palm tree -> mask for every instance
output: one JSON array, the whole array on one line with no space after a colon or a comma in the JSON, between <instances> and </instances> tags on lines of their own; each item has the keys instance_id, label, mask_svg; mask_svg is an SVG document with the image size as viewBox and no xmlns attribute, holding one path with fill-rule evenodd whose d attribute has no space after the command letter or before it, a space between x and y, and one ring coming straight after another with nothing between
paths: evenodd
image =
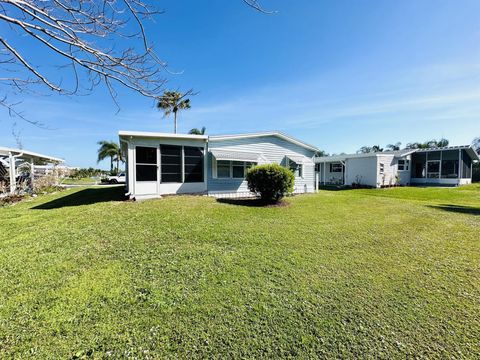
<instances>
[{"instance_id":1,"label":"palm tree","mask_svg":"<svg viewBox=\"0 0 480 360\"><path fill-rule=\"evenodd\" d=\"M401 146L401 142L398 142L394 144L389 144L385 147L389 150L392 151L396 151L400 150Z\"/></svg>"},{"instance_id":2,"label":"palm tree","mask_svg":"<svg viewBox=\"0 0 480 360\"><path fill-rule=\"evenodd\" d=\"M378 145L374 145L373 147L372 145L372 152L376 153L377 152L383 152L384 149L382 148Z\"/></svg>"},{"instance_id":3,"label":"palm tree","mask_svg":"<svg viewBox=\"0 0 480 360\"><path fill-rule=\"evenodd\" d=\"M189 134L198 135L204 135L206 131L206 127L202 127L201 129L196 128L192 128L189 132Z\"/></svg>"},{"instance_id":4,"label":"palm tree","mask_svg":"<svg viewBox=\"0 0 480 360\"><path fill-rule=\"evenodd\" d=\"M184 98L192 93L188 92L184 94L176 91L165 91L163 95L158 100L157 107L159 110L163 110L164 116L169 116L172 112L174 115L174 133L177 133L177 114L179 110L190 109L190 99Z\"/></svg>"},{"instance_id":5,"label":"palm tree","mask_svg":"<svg viewBox=\"0 0 480 360\"><path fill-rule=\"evenodd\" d=\"M116 167L117 173L119 168L119 163L120 161L124 162L120 147L116 142L106 141L105 140L97 142L100 147L97 152L98 152L98 156L97 163L109 157L110 159L110 171L113 172L113 162L116 161L117 165Z\"/></svg>"}]
</instances>

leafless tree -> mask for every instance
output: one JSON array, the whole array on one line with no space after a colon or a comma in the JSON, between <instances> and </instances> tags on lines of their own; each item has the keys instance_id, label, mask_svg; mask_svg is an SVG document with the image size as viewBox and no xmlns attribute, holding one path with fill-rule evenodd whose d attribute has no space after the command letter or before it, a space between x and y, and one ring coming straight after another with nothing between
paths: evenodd
<instances>
[{"instance_id":1,"label":"leafless tree","mask_svg":"<svg viewBox=\"0 0 480 360\"><path fill-rule=\"evenodd\" d=\"M127 88L147 98L157 99L164 87L166 79L167 64L154 51L145 31L146 21L153 20L161 11L152 6L156 1L140 0L0 0L0 22L5 26L0 34L0 84L4 97L0 99L0 104L6 107L11 115L27 120L22 113L16 110L13 102L8 101L7 95L23 92L45 93L45 88L62 95L85 95L101 84L105 85L116 104L117 88ZM38 58L32 49L48 50L50 57L47 65L43 56ZM259 11L267 13L256 0L242 0L249 6ZM58 67L58 72L46 71L46 65Z\"/></svg>"},{"instance_id":2,"label":"leafless tree","mask_svg":"<svg viewBox=\"0 0 480 360\"><path fill-rule=\"evenodd\" d=\"M159 12L140 0L48 0L0 0L0 21L10 26L10 40L4 35L0 35L0 44L1 84L19 91L33 91L35 85L40 84L57 93L70 95L88 92L101 83L105 84L114 100L117 95L116 86L120 85L148 97L155 98L165 81L162 71L167 65L157 56L147 38L143 22ZM59 67L69 69L70 81L47 75L40 70L35 56L26 50L24 45L19 43L29 41L33 46L38 45L51 51L52 58L63 62Z\"/></svg>"}]
</instances>

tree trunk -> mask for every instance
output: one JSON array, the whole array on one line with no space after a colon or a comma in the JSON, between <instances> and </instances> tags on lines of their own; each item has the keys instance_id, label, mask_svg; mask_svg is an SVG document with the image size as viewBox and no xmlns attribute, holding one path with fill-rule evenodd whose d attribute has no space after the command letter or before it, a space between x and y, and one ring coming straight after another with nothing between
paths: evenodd
<instances>
[{"instance_id":1,"label":"tree trunk","mask_svg":"<svg viewBox=\"0 0 480 360\"><path fill-rule=\"evenodd\" d=\"M117 161L116 167L116 171L118 176L119 170L119 159L117 156L116 163Z\"/></svg>"},{"instance_id":2,"label":"tree trunk","mask_svg":"<svg viewBox=\"0 0 480 360\"><path fill-rule=\"evenodd\" d=\"M174 132L176 135L177 131L177 113L178 112L174 111Z\"/></svg>"},{"instance_id":3,"label":"tree trunk","mask_svg":"<svg viewBox=\"0 0 480 360\"><path fill-rule=\"evenodd\" d=\"M110 166L111 164L110 168L110 172L114 171L113 170L113 156L110 156L111 163Z\"/></svg>"}]
</instances>

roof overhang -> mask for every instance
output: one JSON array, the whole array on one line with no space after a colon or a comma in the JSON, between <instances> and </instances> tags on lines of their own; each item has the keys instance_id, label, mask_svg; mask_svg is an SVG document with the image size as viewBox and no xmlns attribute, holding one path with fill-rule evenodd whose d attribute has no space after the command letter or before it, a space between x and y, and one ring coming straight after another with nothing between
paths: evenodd
<instances>
[{"instance_id":1,"label":"roof overhang","mask_svg":"<svg viewBox=\"0 0 480 360\"><path fill-rule=\"evenodd\" d=\"M466 151L474 161L480 161L480 155L473 147L469 147Z\"/></svg>"},{"instance_id":2,"label":"roof overhang","mask_svg":"<svg viewBox=\"0 0 480 360\"><path fill-rule=\"evenodd\" d=\"M298 164L302 164L304 165L309 164L313 164L314 162L309 158L305 156L297 155L291 155L287 154L286 157L292 161Z\"/></svg>"},{"instance_id":3,"label":"roof overhang","mask_svg":"<svg viewBox=\"0 0 480 360\"><path fill-rule=\"evenodd\" d=\"M61 163L65 160L58 158L42 154L21 149L10 148L4 147L0 147L0 156L8 157L8 156L12 155L18 158L32 159L53 163Z\"/></svg>"},{"instance_id":4,"label":"roof overhang","mask_svg":"<svg viewBox=\"0 0 480 360\"><path fill-rule=\"evenodd\" d=\"M348 154L336 155L319 157L315 157L314 160L315 163L332 162L340 162L344 161L348 159L361 158L375 157L383 153L363 153L361 154Z\"/></svg>"},{"instance_id":5,"label":"roof overhang","mask_svg":"<svg viewBox=\"0 0 480 360\"><path fill-rule=\"evenodd\" d=\"M274 136L295 144L302 147L312 151L319 151L319 149L314 146L301 141L283 133L279 132L258 132L260 133L241 134L225 135L221 135L209 136L209 141L216 141L229 140L249 138L253 138L270 136Z\"/></svg>"},{"instance_id":6,"label":"roof overhang","mask_svg":"<svg viewBox=\"0 0 480 360\"><path fill-rule=\"evenodd\" d=\"M240 151L236 150L220 149L210 149L210 151L217 161L221 160L234 161L258 162L261 160L262 154L260 153Z\"/></svg>"},{"instance_id":7,"label":"roof overhang","mask_svg":"<svg viewBox=\"0 0 480 360\"><path fill-rule=\"evenodd\" d=\"M480 161L480 156L473 147L472 145L463 145L459 146L452 146L436 148L420 149L415 149L416 152L429 152L444 151L461 150L465 150L472 160L476 161Z\"/></svg>"},{"instance_id":8,"label":"roof overhang","mask_svg":"<svg viewBox=\"0 0 480 360\"><path fill-rule=\"evenodd\" d=\"M179 134L165 133L158 132L154 132L132 131L124 131L122 130L118 133L120 137L126 138L131 137L154 138L177 139L203 140L205 141L209 139L207 135Z\"/></svg>"}]
</instances>

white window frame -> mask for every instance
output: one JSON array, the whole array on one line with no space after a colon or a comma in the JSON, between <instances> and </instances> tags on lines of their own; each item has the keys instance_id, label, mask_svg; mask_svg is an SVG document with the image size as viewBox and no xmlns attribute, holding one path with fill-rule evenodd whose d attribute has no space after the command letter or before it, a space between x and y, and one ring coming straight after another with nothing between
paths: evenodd
<instances>
[{"instance_id":1,"label":"white window frame","mask_svg":"<svg viewBox=\"0 0 480 360\"><path fill-rule=\"evenodd\" d=\"M213 174L213 178L218 179L227 179L244 180L246 176L247 170L247 164L252 164L252 166L257 166L258 162L249 161L227 160L218 160L214 159ZM229 176L227 177L219 177L218 174L218 162L220 161L228 161L229 163ZM243 177L233 177L233 165L234 161L236 163L243 163L244 175ZM239 164L235 166L240 166Z\"/></svg>"},{"instance_id":2,"label":"white window frame","mask_svg":"<svg viewBox=\"0 0 480 360\"><path fill-rule=\"evenodd\" d=\"M379 174L384 174L385 172L385 164L383 163L379 163Z\"/></svg>"},{"instance_id":3,"label":"white window frame","mask_svg":"<svg viewBox=\"0 0 480 360\"><path fill-rule=\"evenodd\" d=\"M397 165L398 172L399 171L408 171L410 168L410 160L406 159L399 159ZM400 164L400 162L403 162L403 164Z\"/></svg>"},{"instance_id":4,"label":"white window frame","mask_svg":"<svg viewBox=\"0 0 480 360\"><path fill-rule=\"evenodd\" d=\"M286 167L291 170L290 164L291 162L296 164L298 167L298 177L295 170L294 172L295 178L303 179L304 173L304 164L302 163L298 163L294 161L287 157L286 165L287 165Z\"/></svg>"}]
</instances>

